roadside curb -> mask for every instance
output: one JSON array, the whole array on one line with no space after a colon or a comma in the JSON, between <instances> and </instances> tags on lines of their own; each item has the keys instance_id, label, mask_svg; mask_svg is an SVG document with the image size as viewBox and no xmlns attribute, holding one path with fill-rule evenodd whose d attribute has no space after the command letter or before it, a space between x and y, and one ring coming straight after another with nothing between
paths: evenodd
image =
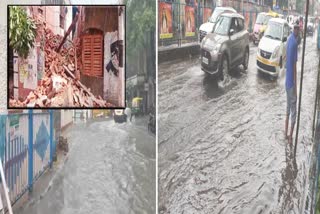
<instances>
[{"instance_id":1,"label":"roadside curb","mask_svg":"<svg viewBox=\"0 0 320 214\"><path fill-rule=\"evenodd\" d=\"M200 45L198 44L192 44L194 45L190 45L182 47L173 48L161 50L158 51L158 62L161 63L169 61L177 60L178 59L182 59L190 57L197 56L200 54Z\"/></svg>"}]
</instances>

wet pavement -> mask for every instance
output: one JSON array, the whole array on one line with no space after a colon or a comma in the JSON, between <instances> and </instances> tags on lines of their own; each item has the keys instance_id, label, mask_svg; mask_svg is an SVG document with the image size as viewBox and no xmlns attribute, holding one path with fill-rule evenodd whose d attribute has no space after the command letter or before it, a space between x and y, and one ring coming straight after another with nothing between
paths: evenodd
<instances>
[{"instance_id":1,"label":"wet pavement","mask_svg":"<svg viewBox=\"0 0 320 214\"><path fill-rule=\"evenodd\" d=\"M159 87L158 91L159 117L159 213L302 213L306 208L306 197L308 189L308 174L312 145L312 123L318 56L312 38L308 38L306 48L303 93L299 137L296 160L293 156L293 147L289 145L284 135L285 115L286 109L285 74L281 72L278 79L273 80L266 76L258 74L255 64L257 47L252 45L250 49L249 69L244 72L241 67L231 70L231 80L225 86L204 74L200 67L200 59L196 58L181 62L171 62L159 64ZM298 75L300 83L301 54L299 51Z\"/></svg>"},{"instance_id":2,"label":"wet pavement","mask_svg":"<svg viewBox=\"0 0 320 214\"><path fill-rule=\"evenodd\" d=\"M109 213L155 213L156 208L156 192L155 194L156 170L155 137L149 134L146 125L142 119L137 119L131 123L130 122L121 124L115 123L112 119L100 120L92 122L86 122L78 121L69 129L65 135L68 139L70 146L67 160L51 181L51 186L47 192L38 200L16 213L25 214L41 214L45 213L50 214L71 214L75 213L84 214L90 213L94 214Z\"/></svg>"}]
</instances>

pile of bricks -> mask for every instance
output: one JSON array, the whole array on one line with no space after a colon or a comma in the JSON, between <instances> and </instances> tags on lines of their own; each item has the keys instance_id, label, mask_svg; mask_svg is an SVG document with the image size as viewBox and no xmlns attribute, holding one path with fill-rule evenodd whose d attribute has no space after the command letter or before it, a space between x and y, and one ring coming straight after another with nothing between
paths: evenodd
<instances>
[{"instance_id":1,"label":"pile of bricks","mask_svg":"<svg viewBox=\"0 0 320 214\"><path fill-rule=\"evenodd\" d=\"M45 32L45 42L44 46L45 56L45 71L44 76L38 86L34 91L30 92L26 99L23 101L12 99L9 100L9 107L34 107L38 108L45 107L114 107L113 105L107 102L99 96L97 97L90 92L90 89L83 85L80 81L80 73L78 64L80 63L81 52L79 39L75 39L74 42L68 41L64 44L59 53L56 50L62 40L61 35L55 35L49 28L44 28L44 31L39 28L40 31Z\"/></svg>"}]
</instances>

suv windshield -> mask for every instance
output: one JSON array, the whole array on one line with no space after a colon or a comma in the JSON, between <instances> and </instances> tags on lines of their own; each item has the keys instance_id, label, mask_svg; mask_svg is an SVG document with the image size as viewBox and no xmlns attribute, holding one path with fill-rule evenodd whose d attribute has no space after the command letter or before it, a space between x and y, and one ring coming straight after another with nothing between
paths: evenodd
<instances>
[{"instance_id":1,"label":"suv windshield","mask_svg":"<svg viewBox=\"0 0 320 214\"><path fill-rule=\"evenodd\" d=\"M214 33L216 33L222 35L228 35L229 31L230 21L231 23L231 18L229 17L224 16L220 16L215 26Z\"/></svg>"},{"instance_id":2,"label":"suv windshield","mask_svg":"<svg viewBox=\"0 0 320 214\"><path fill-rule=\"evenodd\" d=\"M232 12L231 10L227 10L224 8L216 8L213 13L209 19L210 20L208 21L213 23L217 21L217 19L222 12Z\"/></svg>"},{"instance_id":3,"label":"suv windshield","mask_svg":"<svg viewBox=\"0 0 320 214\"><path fill-rule=\"evenodd\" d=\"M221 12L223 12L223 10L221 9L215 9L213 13L209 19L209 23L210 22L214 23Z\"/></svg>"},{"instance_id":4,"label":"suv windshield","mask_svg":"<svg viewBox=\"0 0 320 214\"><path fill-rule=\"evenodd\" d=\"M258 14L257 21L256 19L256 24L263 24L266 17L266 15L264 14Z\"/></svg>"},{"instance_id":5,"label":"suv windshield","mask_svg":"<svg viewBox=\"0 0 320 214\"><path fill-rule=\"evenodd\" d=\"M282 24L275 22L269 22L266 30L264 36L275 40L281 40L282 38Z\"/></svg>"}]
</instances>

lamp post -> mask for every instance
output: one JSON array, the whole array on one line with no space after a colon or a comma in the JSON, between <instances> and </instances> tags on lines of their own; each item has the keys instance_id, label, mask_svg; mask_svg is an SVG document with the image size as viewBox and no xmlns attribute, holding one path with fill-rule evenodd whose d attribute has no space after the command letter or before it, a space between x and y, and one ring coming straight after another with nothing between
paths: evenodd
<instances>
[{"instance_id":1,"label":"lamp post","mask_svg":"<svg viewBox=\"0 0 320 214\"><path fill-rule=\"evenodd\" d=\"M243 0L241 2L242 6L241 4L242 12L243 16L244 14L244 9L243 6L244 8L243 3L244 5Z\"/></svg>"}]
</instances>

